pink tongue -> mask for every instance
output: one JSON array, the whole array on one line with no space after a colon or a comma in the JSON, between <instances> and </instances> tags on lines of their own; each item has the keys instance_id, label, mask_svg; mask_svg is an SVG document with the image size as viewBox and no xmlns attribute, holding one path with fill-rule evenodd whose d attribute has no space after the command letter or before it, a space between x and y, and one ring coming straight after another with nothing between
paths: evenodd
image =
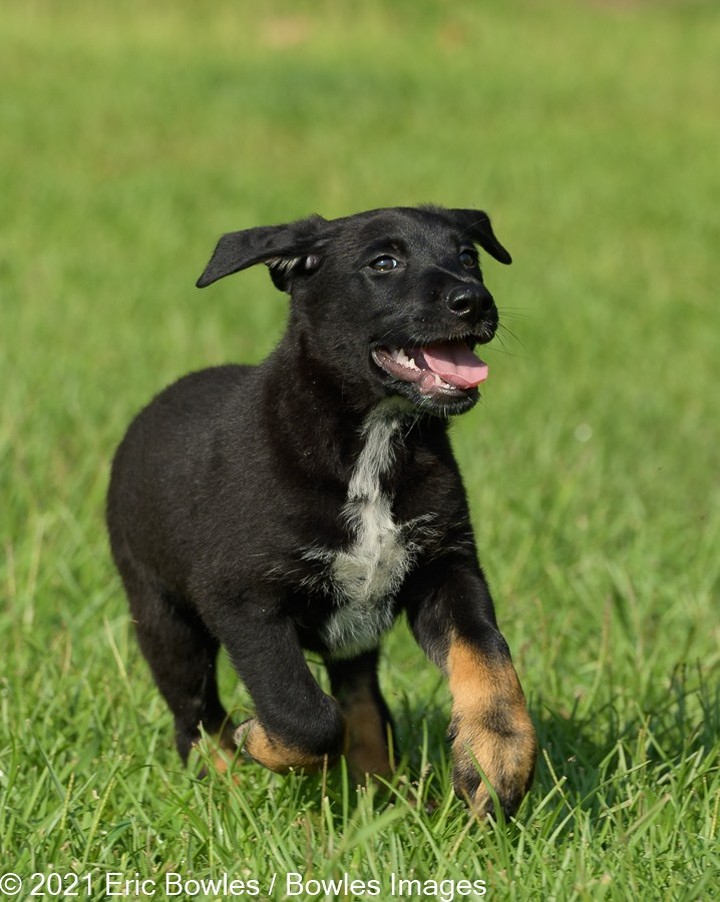
<instances>
[{"instance_id":1,"label":"pink tongue","mask_svg":"<svg viewBox=\"0 0 720 902\"><path fill-rule=\"evenodd\" d=\"M439 343L421 348L422 354L428 367L447 383L455 387L465 389L475 387L487 379L488 375L488 366L484 362L477 358L464 341Z\"/></svg>"}]
</instances>

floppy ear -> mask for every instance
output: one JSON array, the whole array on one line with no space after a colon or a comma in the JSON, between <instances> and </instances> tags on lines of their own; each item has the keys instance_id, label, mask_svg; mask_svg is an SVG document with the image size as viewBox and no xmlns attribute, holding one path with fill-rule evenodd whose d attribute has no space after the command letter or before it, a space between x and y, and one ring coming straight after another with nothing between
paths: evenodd
<instances>
[{"instance_id":1,"label":"floppy ear","mask_svg":"<svg viewBox=\"0 0 720 902\"><path fill-rule=\"evenodd\" d=\"M467 235L473 242L478 244L498 261L504 264L509 264L513 261L510 254L499 242L494 233L487 213L479 210L455 209L447 211L455 221L464 229Z\"/></svg>"},{"instance_id":2,"label":"floppy ear","mask_svg":"<svg viewBox=\"0 0 720 902\"><path fill-rule=\"evenodd\" d=\"M321 262L320 251L323 245L322 227L328 223L322 217L315 216L289 224L259 227L225 234L221 237L209 262L196 284L200 289L224 277L259 263L266 263L274 283L280 290L289 291L293 276L302 272L310 272L317 268Z\"/></svg>"}]
</instances>

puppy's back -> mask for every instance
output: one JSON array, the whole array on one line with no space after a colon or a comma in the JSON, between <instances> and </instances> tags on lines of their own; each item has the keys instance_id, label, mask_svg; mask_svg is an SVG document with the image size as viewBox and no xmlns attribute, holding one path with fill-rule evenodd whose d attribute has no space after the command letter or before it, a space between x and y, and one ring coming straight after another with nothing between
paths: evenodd
<instances>
[{"instance_id":1,"label":"puppy's back","mask_svg":"<svg viewBox=\"0 0 720 902\"><path fill-rule=\"evenodd\" d=\"M175 571L180 579L188 537L194 532L198 501L197 488L202 485L206 494L212 488L214 471L219 472L226 455L227 435L229 428L241 433L247 428L239 420L245 407L241 400L250 394L256 366L224 365L186 375L159 393L132 421L114 457L107 500L107 517L112 551L121 573L128 559L137 559L136 550L143 549L140 558L159 572Z\"/></svg>"}]
</instances>

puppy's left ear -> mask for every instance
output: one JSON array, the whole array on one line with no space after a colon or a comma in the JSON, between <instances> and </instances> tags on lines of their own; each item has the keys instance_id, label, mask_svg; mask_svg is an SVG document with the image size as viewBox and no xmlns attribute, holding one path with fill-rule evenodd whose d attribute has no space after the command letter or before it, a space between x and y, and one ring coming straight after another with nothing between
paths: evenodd
<instances>
[{"instance_id":1,"label":"puppy's left ear","mask_svg":"<svg viewBox=\"0 0 720 902\"><path fill-rule=\"evenodd\" d=\"M447 211L455 222L463 228L468 238L480 246L498 261L504 264L509 264L513 261L510 254L497 239L493 231L488 214L481 210L459 209L454 209Z\"/></svg>"}]
</instances>

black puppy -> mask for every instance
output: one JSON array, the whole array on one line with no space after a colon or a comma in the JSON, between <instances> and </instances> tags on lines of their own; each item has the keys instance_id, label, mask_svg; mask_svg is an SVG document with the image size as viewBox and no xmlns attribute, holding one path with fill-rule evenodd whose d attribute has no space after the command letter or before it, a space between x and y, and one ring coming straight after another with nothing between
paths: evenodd
<instances>
[{"instance_id":1,"label":"black puppy","mask_svg":"<svg viewBox=\"0 0 720 902\"><path fill-rule=\"evenodd\" d=\"M250 229L223 236L198 284L199 288L257 263L267 264L274 284L291 295L289 325L277 349L259 366L222 366L186 376L160 394L133 422L115 457L107 504L112 553L125 584L143 653L174 716L178 750L185 761L202 728L274 771L318 768L346 754L353 776L391 774L388 746L391 718L376 677L379 641L403 610L422 649L447 675L453 699L451 726L455 787L480 813L493 810L480 768L508 814L513 814L531 782L536 754L535 735L507 645L498 628L489 591L477 558L464 490L447 435L447 417L471 409L488 370L472 349L494 337L499 315L479 269L476 243L502 263L512 262L482 211L420 207L377 210L331 221L315 216L292 224ZM215 665L221 643L252 697L257 714L233 732L217 693ZM305 662L303 648L320 654L326 662L333 697L323 693Z\"/></svg>"}]
</instances>

